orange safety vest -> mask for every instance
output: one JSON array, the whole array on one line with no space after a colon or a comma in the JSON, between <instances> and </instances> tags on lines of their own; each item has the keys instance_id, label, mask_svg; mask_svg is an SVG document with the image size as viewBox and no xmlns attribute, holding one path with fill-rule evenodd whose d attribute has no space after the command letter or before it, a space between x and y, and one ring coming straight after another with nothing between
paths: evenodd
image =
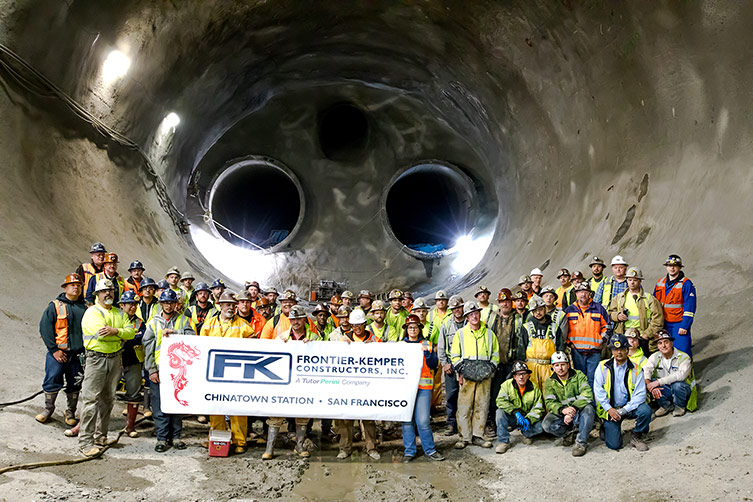
<instances>
[{"instance_id":1,"label":"orange safety vest","mask_svg":"<svg viewBox=\"0 0 753 502\"><path fill-rule=\"evenodd\" d=\"M666 291L666 277L664 277L657 282L656 296L657 300L662 304L665 322L678 322L682 321L684 312L682 288L685 281L690 280L685 277L679 281L668 291Z\"/></svg>"},{"instance_id":2,"label":"orange safety vest","mask_svg":"<svg viewBox=\"0 0 753 502\"><path fill-rule=\"evenodd\" d=\"M422 368L418 388L420 389L429 390L433 389L434 378L432 370L428 366L426 362L426 358L422 356ZM429 347L429 351L433 351L433 344L427 340Z\"/></svg>"},{"instance_id":3,"label":"orange safety vest","mask_svg":"<svg viewBox=\"0 0 753 502\"><path fill-rule=\"evenodd\" d=\"M66 350L69 348L68 339L68 323L67 308L65 304L59 300L55 299L53 302L55 306L57 314L57 318L55 323L56 343L59 349Z\"/></svg>"},{"instance_id":4,"label":"orange safety vest","mask_svg":"<svg viewBox=\"0 0 753 502\"><path fill-rule=\"evenodd\" d=\"M138 297L141 282L135 285L129 281L133 278L129 277L128 279L124 279L124 292L129 291L133 291ZM143 277L142 280L143 282Z\"/></svg>"},{"instance_id":5,"label":"orange safety vest","mask_svg":"<svg viewBox=\"0 0 753 502\"><path fill-rule=\"evenodd\" d=\"M87 263L82 265L82 269L84 273L83 281L84 289L84 296L86 293L86 288L88 285L91 278L98 273L97 272L92 263Z\"/></svg>"}]
</instances>

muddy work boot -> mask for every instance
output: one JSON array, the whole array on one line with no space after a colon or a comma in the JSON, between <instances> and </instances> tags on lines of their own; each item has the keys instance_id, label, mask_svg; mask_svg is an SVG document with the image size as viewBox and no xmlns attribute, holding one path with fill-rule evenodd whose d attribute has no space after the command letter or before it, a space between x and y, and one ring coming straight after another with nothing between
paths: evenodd
<instances>
[{"instance_id":1,"label":"muddy work boot","mask_svg":"<svg viewBox=\"0 0 753 502\"><path fill-rule=\"evenodd\" d=\"M655 416L657 417L661 417L667 415L672 412L674 407L672 406L666 408L664 407L659 407L659 409L655 412Z\"/></svg>"},{"instance_id":2,"label":"muddy work boot","mask_svg":"<svg viewBox=\"0 0 753 502\"><path fill-rule=\"evenodd\" d=\"M631 439L631 445L635 447L639 451L646 451L649 449L645 442L645 434L642 434L634 432L633 431Z\"/></svg>"},{"instance_id":3,"label":"muddy work boot","mask_svg":"<svg viewBox=\"0 0 753 502\"><path fill-rule=\"evenodd\" d=\"M274 427L270 426L268 430L266 449L262 456L262 460L269 460L274 458L274 445L278 435L279 431L279 427Z\"/></svg>"},{"instance_id":4,"label":"muddy work boot","mask_svg":"<svg viewBox=\"0 0 753 502\"><path fill-rule=\"evenodd\" d=\"M495 453L500 454L504 454L510 447L510 443L501 442L500 441L495 448Z\"/></svg>"},{"instance_id":5,"label":"muddy work boot","mask_svg":"<svg viewBox=\"0 0 753 502\"><path fill-rule=\"evenodd\" d=\"M138 403L128 403L127 408L127 417L125 431L127 435L131 438L136 438L140 435L135 429L135 424L138 412Z\"/></svg>"},{"instance_id":6,"label":"muddy work boot","mask_svg":"<svg viewBox=\"0 0 753 502\"><path fill-rule=\"evenodd\" d=\"M572 449L572 456L575 457L580 457L586 454L586 445L581 443L576 442Z\"/></svg>"},{"instance_id":7,"label":"muddy work boot","mask_svg":"<svg viewBox=\"0 0 753 502\"><path fill-rule=\"evenodd\" d=\"M568 431L562 439L562 446L568 447L573 445L575 441L575 431Z\"/></svg>"},{"instance_id":8,"label":"muddy work boot","mask_svg":"<svg viewBox=\"0 0 753 502\"><path fill-rule=\"evenodd\" d=\"M47 423L50 419L55 409L55 402L59 392L45 392L45 408L43 412L36 415L35 418L39 423Z\"/></svg>"},{"instance_id":9,"label":"muddy work boot","mask_svg":"<svg viewBox=\"0 0 753 502\"><path fill-rule=\"evenodd\" d=\"M64 435L67 437L76 437L79 435L80 429L80 420L75 426L71 428L64 431Z\"/></svg>"},{"instance_id":10,"label":"muddy work boot","mask_svg":"<svg viewBox=\"0 0 753 502\"><path fill-rule=\"evenodd\" d=\"M307 458L310 456L310 452L305 449L304 443L306 438L307 425L296 425L296 444L294 448L294 453L298 455L303 458Z\"/></svg>"},{"instance_id":11,"label":"muddy work boot","mask_svg":"<svg viewBox=\"0 0 753 502\"><path fill-rule=\"evenodd\" d=\"M79 396L79 392L72 392L66 394L67 402L67 408L64 413L64 417L66 425L71 426L76 425L78 421L75 417Z\"/></svg>"}]
</instances>

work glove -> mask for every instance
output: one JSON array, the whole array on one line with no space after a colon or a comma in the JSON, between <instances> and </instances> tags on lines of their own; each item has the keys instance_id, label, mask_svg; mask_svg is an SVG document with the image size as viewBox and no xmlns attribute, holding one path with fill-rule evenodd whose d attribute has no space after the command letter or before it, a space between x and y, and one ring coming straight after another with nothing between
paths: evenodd
<instances>
[{"instance_id":1,"label":"work glove","mask_svg":"<svg viewBox=\"0 0 753 502\"><path fill-rule=\"evenodd\" d=\"M523 429L525 422L525 418L522 414L521 412L517 411L516 413L515 411L515 416L518 428L522 430L525 430Z\"/></svg>"}]
</instances>

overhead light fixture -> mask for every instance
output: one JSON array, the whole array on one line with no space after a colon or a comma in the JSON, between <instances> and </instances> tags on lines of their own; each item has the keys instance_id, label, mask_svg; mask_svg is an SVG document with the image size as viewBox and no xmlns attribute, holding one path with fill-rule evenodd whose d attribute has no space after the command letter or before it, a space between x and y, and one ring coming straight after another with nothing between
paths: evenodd
<instances>
[{"instance_id":1,"label":"overhead light fixture","mask_svg":"<svg viewBox=\"0 0 753 502\"><path fill-rule=\"evenodd\" d=\"M131 64L131 60L119 50L113 50L108 55L103 64L103 79L106 83L110 83L126 75Z\"/></svg>"}]
</instances>

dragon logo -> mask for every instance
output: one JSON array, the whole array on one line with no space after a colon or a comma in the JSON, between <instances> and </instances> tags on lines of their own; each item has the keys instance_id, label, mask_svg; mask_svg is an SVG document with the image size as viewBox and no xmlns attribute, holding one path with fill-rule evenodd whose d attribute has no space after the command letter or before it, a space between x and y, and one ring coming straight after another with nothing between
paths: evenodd
<instances>
[{"instance_id":1,"label":"dragon logo","mask_svg":"<svg viewBox=\"0 0 753 502\"><path fill-rule=\"evenodd\" d=\"M200 355L200 351L194 347L182 342L171 344L168 350L169 364L171 368L178 370L177 374L171 374L172 381L174 386L174 395L179 404L183 406L188 406L188 402L178 397L179 392L185 388L188 383L188 379L186 378L187 366L192 364L194 359Z\"/></svg>"}]
</instances>

